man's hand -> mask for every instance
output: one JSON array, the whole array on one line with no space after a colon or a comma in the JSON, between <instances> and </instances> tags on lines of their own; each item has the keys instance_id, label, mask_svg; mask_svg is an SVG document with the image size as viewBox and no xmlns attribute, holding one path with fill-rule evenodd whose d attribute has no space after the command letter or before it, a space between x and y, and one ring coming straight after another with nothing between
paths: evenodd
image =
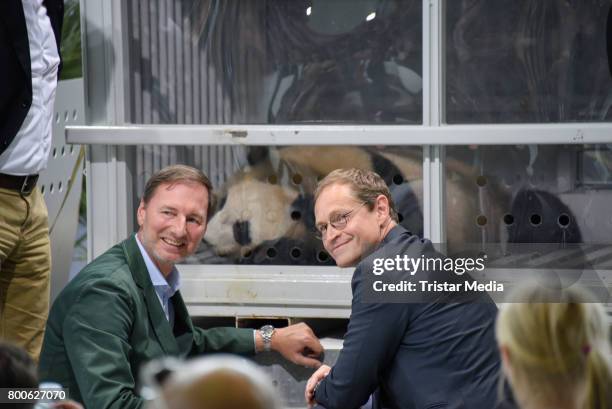
<instances>
[{"instance_id":1,"label":"man's hand","mask_svg":"<svg viewBox=\"0 0 612 409\"><path fill-rule=\"evenodd\" d=\"M299 323L283 328L276 329L271 339L271 349L276 351L288 360L296 364L304 366L317 368L321 365L321 361L314 359L322 354L323 348L318 339L308 325L303 323ZM263 350L263 341L260 334L257 330L257 351Z\"/></svg>"},{"instance_id":2,"label":"man's hand","mask_svg":"<svg viewBox=\"0 0 612 409\"><path fill-rule=\"evenodd\" d=\"M319 383L322 380L328 375L332 368L326 365L321 365L319 369L315 371L308 381L306 385L305 394L305 399L310 409L312 407L317 403L314 399L315 388Z\"/></svg>"}]
</instances>

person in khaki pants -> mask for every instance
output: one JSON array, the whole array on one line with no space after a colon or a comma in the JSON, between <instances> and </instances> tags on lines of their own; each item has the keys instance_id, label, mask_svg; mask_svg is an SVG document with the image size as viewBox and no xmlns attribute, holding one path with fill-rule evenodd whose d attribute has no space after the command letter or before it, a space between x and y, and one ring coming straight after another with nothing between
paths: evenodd
<instances>
[{"instance_id":1,"label":"person in khaki pants","mask_svg":"<svg viewBox=\"0 0 612 409\"><path fill-rule=\"evenodd\" d=\"M59 44L63 15L63 0L0 0L0 111L0 339L12 342L25 349L36 362L40 353L49 306L49 283L51 266L47 216L47 211L42 194L36 185L39 173L46 167L52 142L51 132L55 96L60 65Z\"/></svg>"},{"instance_id":2,"label":"person in khaki pants","mask_svg":"<svg viewBox=\"0 0 612 409\"><path fill-rule=\"evenodd\" d=\"M23 347L34 359L39 355L49 308L49 278L51 267L51 260L46 207L40 190L36 188L27 195L15 190L0 188L0 262L0 338L9 340Z\"/></svg>"}]
</instances>

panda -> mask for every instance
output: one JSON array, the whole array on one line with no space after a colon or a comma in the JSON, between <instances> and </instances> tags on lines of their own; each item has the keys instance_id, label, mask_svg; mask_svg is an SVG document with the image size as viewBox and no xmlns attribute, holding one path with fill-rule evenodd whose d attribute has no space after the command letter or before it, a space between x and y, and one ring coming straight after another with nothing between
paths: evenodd
<instances>
[{"instance_id":1,"label":"panda","mask_svg":"<svg viewBox=\"0 0 612 409\"><path fill-rule=\"evenodd\" d=\"M274 148L252 148L248 155L248 166L234 174L220 190L216 210L210 219L205 237L205 253L209 257L206 262L243 264L333 265L333 261L323 248L322 242L315 237L313 195L317 182L334 169L356 167L376 171L388 185L399 215L401 225L413 233L422 236L423 204L422 159L419 151L379 149L347 146L301 146ZM477 241L480 237L474 234L480 230L466 228L470 222L476 220L477 198L466 193L465 184L476 178L465 165L451 163L447 177L447 192L453 211L449 213L447 224L449 245ZM501 210L493 206L495 217L501 218ZM490 235L494 235L495 227L491 224L483 228L491 230Z\"/></svg>"},{"instance_id":2,"label":"panda","mask_svg":"<svg viewBox=\"0 0 612 409\"><path fill-rule=\"evenodd\" d=\"M329 257L324 251L321 244L313 237L314 219L311 202L295 189L255 177L258 172L249 168L235 174L221 193L217 210L209 221L204 241L213 248L216 255L226 258L228 262L239 264L310 264L310 260L318 259L320 264L331 264Z\"/></svg>"}]
</instances>

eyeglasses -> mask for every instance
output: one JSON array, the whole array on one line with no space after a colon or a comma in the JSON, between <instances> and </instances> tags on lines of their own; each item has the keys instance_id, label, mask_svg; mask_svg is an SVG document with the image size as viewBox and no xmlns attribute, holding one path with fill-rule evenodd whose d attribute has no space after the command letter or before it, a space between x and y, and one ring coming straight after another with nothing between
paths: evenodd
<instances>
[{"instance_id":1,"label":"eyeglasses","mask_svg":"<svg viewBox=\"0 0 612 409\"><path fill-rule=\"evenodd\" d=\"M330 218L329 222L320 224L316 226L315 236L321 240L325 237L329 224L335 229L339 231L344 229L347 225L350 220L351 215L357 211L368 202L363 202L358 206L347 212L338 214L333 214Z\"/></svg>"}]
</instances>

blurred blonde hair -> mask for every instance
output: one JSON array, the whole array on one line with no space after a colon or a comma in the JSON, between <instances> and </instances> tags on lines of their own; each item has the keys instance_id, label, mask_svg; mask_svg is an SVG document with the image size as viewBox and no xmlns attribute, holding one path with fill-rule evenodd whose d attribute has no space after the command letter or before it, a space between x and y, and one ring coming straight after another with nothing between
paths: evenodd
<instances>
[{"instance_id":1,"label":"blurred blonde hair","mask_svg":"<svg viewBox=\"0 0 612 409\"><path fill-rule=\"evenodd\" d=\"M510 383L520 405L536 406L545 404L575 402L576 407L592 409L608 409L612 407L612 369L610 357L609 325L602 305L592 302L592 297L583 290L576 288L563 289L559 302L551 303L551 291L537 285L519 289L515 294L522 303L507 304L502 308L497 321L496 334L499 346L508 348Z\"/></svg>"}]
</instances>

